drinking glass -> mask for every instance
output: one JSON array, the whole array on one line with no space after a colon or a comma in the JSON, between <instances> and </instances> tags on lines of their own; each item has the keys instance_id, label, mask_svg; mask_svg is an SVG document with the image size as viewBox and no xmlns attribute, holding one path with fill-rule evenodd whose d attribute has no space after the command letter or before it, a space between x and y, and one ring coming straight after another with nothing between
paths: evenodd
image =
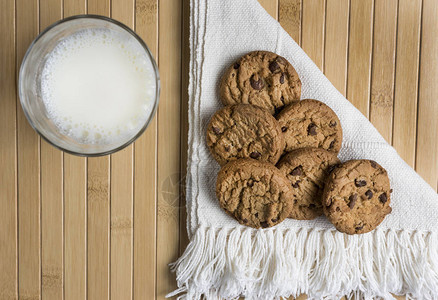
<instances>
[{"instance_id":1,"label":"drinking glass","mask_svg":"<svg viewBox=\"0 0 438 300\"><path fill-rule=\"evenodd\" d=\"M77 15L58 21L47 28L37 36L28 49L25 55L20 69L18 87L19 97L24 113L30 124L42 138L52 145L66 152L81 156L100 156L110 154L120 150L124 148L136 140L145 130L152 119L158 106L160 86L160 82L158 68L154 59L149 49L142 39L133 31L123 24L110 18L94 15ZM58 44L68 37L86 29L109 29L117 32L123 35L127 40L139 43L141 47L153 66L155 85L155 94L153 97L153 108L150 112L149 116L145 116L143 125L138 132L134 132L120 140L104 143L87 143L81 142L62 132L49 116L48 112L42 99L41 83L42 75L42 71L49 55Z\"/></svg>"}]
</instances>

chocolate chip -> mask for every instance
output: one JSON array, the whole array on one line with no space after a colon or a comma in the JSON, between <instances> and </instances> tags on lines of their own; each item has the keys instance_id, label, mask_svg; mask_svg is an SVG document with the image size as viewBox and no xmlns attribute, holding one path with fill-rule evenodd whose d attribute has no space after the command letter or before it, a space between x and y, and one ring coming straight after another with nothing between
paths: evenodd
<instances>
[{"instance_id":1,"label":"chocolate chip","mask_svg":"<svg viewBox=\"0 0 438 300\"><path fill-rule=\"evenodd\" d=\"M230 74L233 76L231 77L235 77L235 74L234 73Z\"/></svg>"},{"instance_id":2,"label":"chocolate chip","mask_svg":"<svg viewBox=\"0 0 438 300\"><path fill-rule=\"evenodd\" d=\"M339 212L340 212L340 208L338 207L336 207L336 211Z\"/></svg>"},{"instance_id":3,"label":"chocolate chip","mask_svg":"<svg viewBox=\"0 0 438 300\"><path fill-rule=\"evenodd\" d=\"M335 127L337 124L337 122L335 121L330 121L329 126L331 127Z\"/></svg>"},{"instance_id":4,"label":"chocolate chip","mask_svg":"<svg viewBox=\"0 0 438 300\"><path fill-rule=\"evenodd\" d=\"M377 163L375 161L371 160L370 163L373 168L377 169Z\"/></svg>"},{"instance_id":5,"label":"chocolate chip","mask_svg":"<svg viewBox=\"0 0 438 300\"><path fill-rule=\"evenodd\" d=\"M351 196L350 194L349 201L350 201L348 205L350 209L354 209L353 208L356 202L357 198L357 194L352 194Z\"/></svg>"},{"instance_id":6,"label":"chocolate chip","mask_svg":"<svg viewBox=\"0 0 438 300\"><path fill-rule=\"evenodd\" d=\"M332 202L332 198L330 198L326 200L325 204L327 207L331 206Z\"/></svg>"},{"instance_id":7,"label":"chocolate chip","mask_svg":"<svg viewBox=\"0 0 438 300\"><path fill-rule=\"evenodd\" d=\"M261 90L264 86L263 80L257 75L253 75L250 79L250 83L253 89L257 90Z\"/></svg>"},{"instance_id":8,"label":"chocolate chip","mask_svg":"<svg viewBox=\"0 0 438 300\"><path fill-rule=\"evenodd\" d=\"M276 61L274 61L270 63L269 66L269 70L273 73L274 73L280 69L280 67Z\"/></svg>"},{"instance_id":9,"label":"chocolate chip","mask_svg":"<svg viewBox=\"0 0 438 300\"><path fill-rule=\"evenodd\" d=\"M286 132L287 131L287 127L283 127L281 128L282 132Z\"/></svg>"},{"instance_id":10,"label":"chocolate chip","mask_svg":"<svg viewBox=\"0 0 438 300\"><path fill-rule=\"evenodd\" d=\"M331 174L329 173L333 172L333 170L339 165L336 164L334 165L330 165L327 169L328 174Z\"/></svg>"},{"instance_id":11,"label":"chocolate chip","mask_svg":"<svg viewBox=\"0 0 438 300\"><path fill-rule=\"evenodd\" d=\"M240 66L240 64L236 62L233 67L235 68L233 69L238 69Z\"/></svg>"},{"instance_id":12,"label":"chocolate chip","mask_svg":"<svg viewBox=\"0 0 438 300\"><path fill-rule=\"evenodd\" d=\"M256 219L257 217L258 219L258 215L259 215L257 211L255 214Z\"/></svg>"},{"instance_id":13,"label":"chocolate chip","mask_svg":"<svg viewBox=\"0 0 438 300\"><path fill-rule=\"evenodd\" d=\"M379 201L384 204L387 202L387 197L386 193L382 193L379 197Z\"/></svg>"},{"instance_id":14,"label":"chocolate chip","mask_svg":"<svg viewBox=\"0 0 438 300\"><path fill-rule=\"evenodd\" d=\"M298 202L298 200L294 199L294 204L297 204ZM295 195L294 194L294 196L295 196Z\"/></svg>"},{"instance_id":15,"label":"chocolate chip","mask_svg":"<svg viewBox=\"0 0 438 300\"><path fill-rule=\"evenodd\" d=\"M299 183L302 181L298 180L294 183L292 183L292 187L297 188L299 187Z\"/></svg>"},{"instance_id":16,"label":"chocolate chip","mask_svg":"<svg viewBox=\"0 0 438 300\"><path fill-rule=\"evenodd\" d=\"M265 221L261 222L260 221L260 225L263 227L261 228L265 228L269 227L268 223Z\"/></svg>"},{"instance_id":17,"label":"chocolate chip","mask_svg":"<svg viewBox=\"0 0 438 300\"><path fill-rule=\"evenodd\" d=\"M236 151L241 152L242 150L242 148L240 148Z\"/></svg>"},{"instance_id":18,"label":"chocolate chip","mask_svg":"<svg viewBox=\"0 0 438 300\"><path fill-rule=\"evenodd\" d=\"M280 77L280 83L283 84L284 82L284 72Z\"/></svg>"},{"instance_id":19,"label":"chocolate chip","mask_svg":"<svg viewBox=\"0 0 438 300\"><path fill-rule=\"evenodd\" d=\"M298 176L302 175L303 171L303 167L301 165L293 169L291 173L289 173L293 176Z\"/></svg>"},{"instance_id":20,"label":"chocolate chip","mask_svg":"<svg viewBox=\"0 0 438 300\"><path fill-rule=\"evenodd\" d=\"M371 190L367 190L365 193L365 194L369 200L370 199L373 197L373 192Z\"/></svg>"},{"instance_id":21,"label":"chocolate chip","mask_svg":"<svg viewBox=\"0 0 438 300\"><path fill-rule=\"evenodd\" d=\"M221 133L221 132L220 128L213 126L212 128L213 132L217 135Z\"/></svg>"},{"instance_id":22,"label":"chocolate chip","mask_svg":"<svg viewBox=\"0 0 438 300\"><path fill-rule=\"evenodd\" d=\"M362 229L363 229L364 225L360 225L360 226L355 227L355 230L358 231Z\"/></svg>"},{"instance_id":23,"label":"chocolate chip","mask_svg":"<svg viewBox=\"0 0 438 300\"><path fill-rule=\"evenodd\" d=\"M317 134L316 131L317 126L314 123L310 123L307 129L308 135L316 136L315 135Z\"/></svg>"},{"instance_id":24,"label":"chocolate chip","mask_svg":"<svg viewBox=\"0 0 438 300\"><path fill-rule=\"evenodd\" d=\"M258 159L261 155L259 152L255 151L251 153L250 152L250 157L254 159Z\"/></svg>"},{"instance_id":25,"label":"chocolate chip","mask_svg":"<svg viewBox=\"0 0 438 300\"><path fill-rule=\"evenodd\" d=\"M242 222L246 224L248 221L247 219L243 219Z\"/></svg>"},{"instance_id":26,"label":"chocolate chip","mask_svg":"<svg viewBox=\"0 0 438 300\"><path fill-rule=\"evenodd\" d=\"M281 64L286 65L287 63L287 62L283 57L279 56L276 58L276 61Z\"/></svg>"},{"instance_id":27,"label":"chocolate chip","mask_svg":"<svg viewBox=\"0 0 438 300\"><path fill-rule=\"evenodd\" d=\"M252 187L254 184L253 180L248 180L247 185L248 187Z\"/></svg>"},{"instance_id":28,"label":"chocolate chip","mask_svg":"<svg viewBox=\"0 0 438 300\"><path fill-rule=\"evenodd\" d=\"M274 218L270 220L272 221L270 222L274 223L278 222L278 219L276 218Z\"/></svg>"},{"instance_id":29,"label":"chocolate chip","mask_svg":"<svg viewBox=\"0 0 438 300\"><path fill-rule=\"evenodd\" d=\"M389 189L391 190L388 192L392 193L393 191L393 189Z\"/></svg>"},{"instance_id":30,"label":"chocolate chip","mask_svg":"<svg viewBox=\"0 0 438 300\"><path fill-rule=\"evenodd\" d=\"M229 152L230 148L229 146L224 146L224 150L227 152Z\"/></svg>"},{"instance_id":31,"label":"chocolate chip","mask_svg":"<svg viewBox=\"0 0 438 300\"><path fill-rule=\"evenodd\" d=\"M336 140L333 140L329 145L329 149L332 149L334 146Z\"/></svg>"},{"instance_id":32,"label":"chocolate chip","mask_svg":"<svg viewBox=\"0 0 438 300\"><path fill-rule=\"evenodd\" d=\"M364 180L355 179L355 183L356 187L361 187L366 186L367 182Z\"/></svg>"}]
</instances>

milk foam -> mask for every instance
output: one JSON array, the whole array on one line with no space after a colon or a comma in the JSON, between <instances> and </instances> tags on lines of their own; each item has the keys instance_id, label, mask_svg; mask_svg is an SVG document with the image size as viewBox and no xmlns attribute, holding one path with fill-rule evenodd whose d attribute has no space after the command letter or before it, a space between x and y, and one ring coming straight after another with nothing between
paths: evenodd
<instances>
[{"instance_id":1,"label":"milk foam","mask_svg":"<svg viewBox=\"0 0 438 300\"><path fill-rule=\"evenodd\" d=\"M152 112L156 86L153 65L138 42L130 40L123 34L109 29L87 29L68 37L55 47L48 57L42 72L41 88L43 101L50 117L61 131L79 142L87 144L120 144L134 136L142 127Z\"/></svg>"}]
</instances>

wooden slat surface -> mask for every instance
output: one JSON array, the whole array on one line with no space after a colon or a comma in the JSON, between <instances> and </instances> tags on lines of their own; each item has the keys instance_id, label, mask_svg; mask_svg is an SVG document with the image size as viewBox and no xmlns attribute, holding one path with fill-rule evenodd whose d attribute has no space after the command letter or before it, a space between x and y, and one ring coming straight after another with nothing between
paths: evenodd
<instances>
[{"instance_id":1,"label":"wooden slat surface","mask_svg":"<svg viewBox=\"0 0 438 300\"><path fill-rule=\"evenodd\" d=\"M160 0L159 5L158 19L159 25L159 45L164 45L159 47L159 66L161 82L161 90L160 103L157 114L158 123L157 180L158 197L157 226L157 260L156 287L157 299L164 299L168 292L176 288L175 275L170 272L168 264L177 259L179 252L179 203L180 155L180 112L181 90L181 44L182 4L164 0Z\"/></svg>"},{"instance_id":2,"label":"wooden slat surface","mask_svg":"<svg viewBox=\"0 0 438 300\"><path fill-rule=\"evenodd\" d=\"M392 138L393 145L397 150L400 155L410 166L414 167L415 163L417 123L418 76L419 72L420 42L422 0L399 0L398 9L397 41L396 58L395 92L394 99L394 118Z\"/></svg>"},{"instance_id":3,"label":"wooden slat surface","mask_svg":"<svg viewBox=\"0 0 438 300\"><path fill-rule=\"evenodd\" d=\"M324 72L327 77L338 90L346 97L348 50L349 14L349 0L326 0L326 12L324 64Z\"/></svg>"},{"instance_id":4,"label":"wooden slat surface","mask_svg":"<svg viewBox=\"0 0 438 300\"><path fill-rule=\"evenodd\" d=\"M302 40L301 45L303 49L321 70L323 70L324 64L324 48L325 14L325 0L309 0L303 1L302 8Z\"/></svg>"},{"instance_id":5,"label":"wooden slat surface","mask_svg":"<svg viewBox=\"0 0 438 300\"><path fill-rule=\"evenodd\" d=\"M185 221L184 182L187 154L187 95L189 59L189 1L143 0L4 0L0 2L0 203L0 299L164 299L165 294L175 288L175 275L170 273L168 265L181 254L188 242ZM381 133L418 172L436 189L438 178L438 86L438 2L431 0L260 0L261 4L273 18L278 19L288 33L296 40L339 90L370 119ZM87 159L63 153L41 140L29 125L21 109L16 89L19 68L26 49L39 31L58 19L86 12L111 16L132 28L145 40L159 65L161 80L161 94L158 112L146 131L133 145L111 156Z\"/></svg>"},{"instance_id":6,"label":"wooden slat surface","mask_svg":"<svg viewBox=\"0 0 438 300\"><path fill-rule=\"evenodd\" d=\"M367 117L369 117L370 83L371 73L372 45L373 22L374 10L373 8L374 4L374 0L351 0L350 9L349 40L348 61L347 94L348 100L352 103Z\"/></svg>"},{"instance_id":7,"label":"wooden slat surface","mask_svg":"<svg viewBox=\"0 0 438 300\"><path fill-rule=\"evenodd\" d=\"M18 202L18 287L19 297L32 299L41 297L41 247L40 214L41 210L40 193L40 138L28 123L25 117L20 104L17 104L17 152ZM16 47L17 57L16 61L18 70L27 48L39 31L39 2L36 0L16 0Z\"/></svg>"},{"instance_id":8,"label":"wooden slat surface","mask_svg":"<svg viewBox=\"0 0 438 300\"><path fill-rule=\"evenodd\" d=\"M396 31L397 21L397 0L375 0L375 12L380 12L375 14L374 20L373 51L372 68L371 89L370 112L370 120L388 142L391 143L392 139L393 102L394 88L395 60Z\"/></svg>"},{"instance_id":9,"label":"wooden slat surface","mask_svg":"<svg viewBox=\"0 0 438 300\"><path fill-rule=\"evenodd\" d=\"M295 41L297 44L301 45L301 24L302 8L301 10L302 0L279 0L279 11L278 20L282 26Z\"/></svg>"},{"instance_id":10,"label":"wooden slat surface","mask_svg":"<svg viewBox=\"0 0 438 300\"><path fill-rule=\"evenodd\" d=\"M134 158L135 162L134 169L134 255L133 278L133 294L135 299L154 299L156 294L156 251L157 189L157 120L156 115L145 132L135 143L134 146ZM136 31L148 45L156 60L158 60L158 0L136 0L135 15L135 25Z\"/></svg>"},{"instance_id":11,"label":"wooden slat surface","mask_svg":"<svg viewBox=\"0 0 438 300\"><path fill-rule=\"evenodd\" d=\"M438 178L438 116L438 103L436 95L436 88L438 81L438 39L436 34L438 31L438 2L434 0L424 0L422 14L422 26L420 68L420 73L418 106L417 135L416 168L419 174L431 185L436 189Z\"/></svg>"},{"instance_id":12,"label":"wooden slat surface","mask_svg":"<svg viewBox=\"0 0 438 300\"><path fill-rule=\"evenodd\" d=\"M17 161L16 148L17 144L16 135L16 93L15 82L16 74L15 21L15 4L13 0L0 1L0 37L0 84L0 184L0 266L0 299L12 299L17 298L18 282L17 215L17 192L16 188L17 178Z\"/></svg>"}]
</instances>

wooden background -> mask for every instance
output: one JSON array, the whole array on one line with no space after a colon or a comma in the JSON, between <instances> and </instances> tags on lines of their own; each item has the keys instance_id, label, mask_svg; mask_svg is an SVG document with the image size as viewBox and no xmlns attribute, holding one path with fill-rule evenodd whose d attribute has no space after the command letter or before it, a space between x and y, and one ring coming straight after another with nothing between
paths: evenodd
<instances>
[{"instance_id":1,"label":"wooden background","mask_svg":"<svg viewBox=\"0 0 438 300\"><path fill-rule=\"evenodd\" d=\"M175 288L175 278L166 265L175 260L187 245L183 191L186 156L188 60L188 1L160 0L0 0L0 299L130 299L163 299L164 295ZM436 189L438 174L438 39L438 0L259 0L268 12L282 24L341 92L369 118L387 140L393 144L403 158L412 166ZM159 65L162 87L158 113L143 136L127 149L110 156L86 159L63 153L41 140L28 124L22 112L16 89L18 70L25 51L38 32L60 18L85 13L110 16L134 28L150 47Z\"/></svg>"}]
</instances>

